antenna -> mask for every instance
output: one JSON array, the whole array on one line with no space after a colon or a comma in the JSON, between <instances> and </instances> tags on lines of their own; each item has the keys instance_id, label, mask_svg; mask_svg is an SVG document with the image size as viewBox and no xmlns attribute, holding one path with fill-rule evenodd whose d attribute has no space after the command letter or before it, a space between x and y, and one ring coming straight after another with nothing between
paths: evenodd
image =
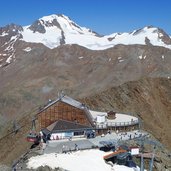
<instances>
[{"instance_id":1,"label":"antenna","mask_svg":"<svg viewBox=\"0 0 171 171\"><path fill-rule=\"evenodd\" d=\"M141 166L140 171L144 171L144 160L143 156L144 148L144 139L142 137L141 142Z\"/></svg>"},{"instance_id":2,"label":"antenna","mask_svg":"<svg viewBox=\"0 0 171 171\"><path fill-rule=\"evenodd\" d=\"M149 171L152 171L153 169L154 158L156 149L156 145L153 146L153 151L151 161L150 162Z\"/></svg>"}]
</instances>

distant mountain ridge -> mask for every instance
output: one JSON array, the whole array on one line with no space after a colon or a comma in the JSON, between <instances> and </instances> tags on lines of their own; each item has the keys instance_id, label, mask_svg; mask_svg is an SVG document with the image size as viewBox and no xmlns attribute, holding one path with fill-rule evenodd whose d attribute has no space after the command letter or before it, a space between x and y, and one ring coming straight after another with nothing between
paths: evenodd
<instances>
[{"instance_id":1,"label":"distant mountain ridge","mask_svg":"<svg viewBox=\"0 0 171 171\"><path fill-rule=\"evenodd\" d=\"M15 58L17 51L22 50L18 46L19 42L23 44L28 44L34 46L41 44L51 49L53 49L61 45L72 44L77 44L86 48L93 50L104 50L112 47L119 44L130 45L138 44L142 45L155 46L160 46L171 49L171 39L168 34L163 31L162 29L150 26L128 33L115 33L108 35L103 36L87 28L79 26L68 17L63 15L52 14L54 15L45 16L37 20L32 24L27 26L23 26L12 24L0 28L0 67L7 65L12 62ZM26 48L27 53L30 48Z\"/></svg>"},{"instance_id":2,"label":"distant mountain ridge","mask_svg":"<svg viewBox=\"0 0 171 171\"><path fill-rule=\"evenodd\" d=\"M92 50L102 50L107 49L115 45L120 44L130 45L131 44L143 44L141 45L149 44L153 45L166 47L171 49L171 39L162 29L150 26L142 28L143 29L135 30L130 33L114 33L110 35L102 36L91 30L84 27L79 26L68 17L64 15L52 15L46 16L41 18L37 20L31 25L23 27L23 31L21 31L21 35L23 36L23 40L27 42L43 43L46 47L53 48L60 46L58 45L67 44L77 44ZM35 38L33 38L36 37L36 41Z\"/></svg>"}]
</instances>

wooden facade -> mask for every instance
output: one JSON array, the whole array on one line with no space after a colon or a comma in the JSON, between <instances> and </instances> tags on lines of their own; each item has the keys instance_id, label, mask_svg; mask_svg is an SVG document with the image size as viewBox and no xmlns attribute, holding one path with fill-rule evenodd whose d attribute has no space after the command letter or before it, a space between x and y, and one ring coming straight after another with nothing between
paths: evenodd
<instances>
[{"instance_id":1,"label":"wooden facade","mask_svg":"<svg viewBox=\"0 0 171 171\"><path fill-rule=\"evenodd\" d=\"M64 102L60 100L46 108L39 112L37 116L38 118L39 126L39 130L40 130L47 127L53 123L61 119L64 120L76 122L80 124L87 125L87 126L91 126L90 122L87 116L86 110L85 109L81 109Z\"/></svg>"}]
</instances>

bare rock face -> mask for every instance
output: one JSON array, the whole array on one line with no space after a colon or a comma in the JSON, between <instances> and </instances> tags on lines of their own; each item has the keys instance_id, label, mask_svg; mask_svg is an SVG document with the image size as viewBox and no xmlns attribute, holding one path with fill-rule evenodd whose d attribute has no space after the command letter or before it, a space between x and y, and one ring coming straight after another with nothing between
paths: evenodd
<instances>
[{"instance_id":1,"label":"bare rock face","mask_svg":"<svg viewBox=\"0 0 171 171\"><path fill-rule=\"evenodd\" d=\"M43 33L47 32L46 31L44 27L39 20L35 21L29 28L31 30L35 33L36 32Z\"/></svg>"},{"instance_id":2,"label":"bare rock face","mask_svg":"<svg viewBox=\"0 0 171 171\"><path fill-rule=\"evenodd\" d=\"M171 122L171 94L169 93L171 88L171 80L164 78L144 78L137 81L128 82L116 87L114 87L103 92L89 97L84 99L84 103L89 105L91 108L108 111L113 109L117 112L121 112L130 113L134 114L139 117L143 120L143 128L147 130L147 131L151 133L170 150L171 148L170 126Z\"/></svg>"},{"instance_id":3,"label":"bare rock face","mask_svg":"<svg viewBox=\"0 0 171 171\"><path fill-rule=\"evenodd\" d=\"M13 24L6 25L5 27L1 27L0 30L0 35L7 34L8 32L8 34L13 36L17 33L21 31L23 31L23 30L22 26L18 25L11 23Z\"/></svg>"},{"instance_id":4,"label":"bare rock face","mask_svg":"<svg viewBox=\"0 0 171 171\"><path fill-rule=\"evenodd\" d=\"M22 36L20 32L24 30L23 29L22 26L13 24L10 24L5 27L1 27L0 30L0 61L0 68L7 66L8 66L8 64L12 62L15 58L15 51L16 51L15 47L19 39L23 37Z\"/></svg>"},{"instance_id":5,"label":"bare rock face","mask_svg":"<svg viewBox=\"0 0 171 171\"><path fill-rule=\"evenodd\" d=\"M22 26L13 24L10 24L4 27L0 27L0 45L2 49L2 45L4 47L11 39L12 37L18 35L21 39L22 37L23 36L19 33L22 31L23 31L23 30Z\"/></svg>"},{"instance_id":6,"label":"bare rock face","mask_svg":"<svg viewBox=\"0 0 171 171\"><path fill-rule=\"evenodd\" d=\"M147 46L152 45L150 42L150 41L146 36L145 41L146 45L149 45Z\"/></svg>"},{"instance_id":7,"label":"bare rock face","mask_svg":"<svg viewBox=\"0 0 171 171\"><path fill-rule=\"evenodd\" d=\"M63 31L58 21L55 19L49 21L45 21L42 19L38 19L40 20L36 20L28 29L32 30L35 34L35 32L43 33L41 34L46 33L46 28L55 26L60 29L62 30L60 31Z\"/></svg>"},{"instance_id":8,"label":"bare rock face","mask_svg":"<svg viewBox=\"0 0 171 171\"><path fill-rule=\"evenodd\" d=\"M58 91L63 90L78 98L88 96L102 91L114 86L118 86L129 81L138 80L143 77L150 77L157 78L155 77L167 78L171 77L171 65L170 67L171 59L171 50L161 47L147 46L135 45L131 46L119 45L113 48L102 51L93 51L77 45L64 45L52 50L49 49L40 44L32 44L20 42L17 43L19 50L15 52L15 62L10 64L6 67L1 68L0 71L1 76L0 79L1 84L0 85L0 105L3 118L10 118L11 113L20 115L28 106L33 107L39 104L44 103L50 98L56 98Z\"/></svg>"}]
</instances>

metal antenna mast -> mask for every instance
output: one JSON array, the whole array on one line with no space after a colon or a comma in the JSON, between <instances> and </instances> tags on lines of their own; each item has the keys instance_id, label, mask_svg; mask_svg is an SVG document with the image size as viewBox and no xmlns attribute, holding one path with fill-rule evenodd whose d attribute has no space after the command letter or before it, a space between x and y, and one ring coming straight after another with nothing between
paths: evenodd
<instances>
[{"instance_id":1,"label":"metal antenna mast","mask_svg":"<svg viewBox=\"0 0 171 171\"><path fill-rule=\"evenodd\" d=\"M154 158L156 149L156 145L153 146L153 151L151 161L150 162L149 171L152 171L153 169Z\"/></svg>"},{"instance_id":2,"label":"metal antenna mast","mask_svg":"<svg viewBox=\"0 0 171 171\"><path fill-rule=\"evenodd\" d=\"M141 164L140 171L144 171L144 160L143 156L144 148L144 139L141 139Z\"/></svg>"}]
</instances>

